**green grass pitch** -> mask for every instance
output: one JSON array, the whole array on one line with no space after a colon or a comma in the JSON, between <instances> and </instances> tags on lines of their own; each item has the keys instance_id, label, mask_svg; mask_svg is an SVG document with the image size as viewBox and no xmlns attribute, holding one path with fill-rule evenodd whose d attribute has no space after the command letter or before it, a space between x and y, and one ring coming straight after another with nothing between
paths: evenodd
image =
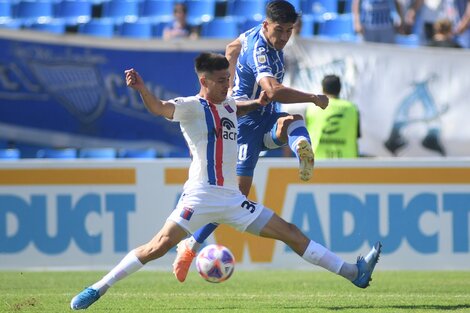
<instances>
[{"instance_id":1,"label":"green grass pitch","mask_svg":"<svg viewBox=\"0 0 470 313\"><path fill-rule=\"evenodd\" d=\"M470 272L456 271L425 272L397 271L377 271L373 276L372 286L364 290L359 289L340 277L324 271L282 271L278 270L236 271L228 281L218 284L207 283L192 270L185 283L178 283L170 272L152 271L140 271L120 282L112 288L97 302L85 312L127 312L131 313L158 312L326 312L350 313L357 312L470 312ZM104 272L7 272L0 272L0 312L70 312L69 303L72 297L86 286L100 278Z\"/></svg>"}]
</instances>

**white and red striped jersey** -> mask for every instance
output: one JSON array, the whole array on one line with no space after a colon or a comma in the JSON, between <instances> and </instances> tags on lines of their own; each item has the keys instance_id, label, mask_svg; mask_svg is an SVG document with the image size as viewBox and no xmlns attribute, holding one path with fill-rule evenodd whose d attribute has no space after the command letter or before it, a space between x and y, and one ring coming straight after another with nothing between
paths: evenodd
<instances>
[{"instance_id":1,"label":"white and red striped jersey","mask_svg":"<svg viewBox=\"0 0 470 313\"><path fill-rule=\"evenodd\" d=\"M220 104L214 104L198 96L176 98L171 101L175 106L173 121L180 122L180 127L193 157L189 171L189 177L184 186L185 191L189 189L210 186L239 190L236 174L237 152L237 126L236 105L233 98L228 98Z\"/></svg>"}]
</instances>

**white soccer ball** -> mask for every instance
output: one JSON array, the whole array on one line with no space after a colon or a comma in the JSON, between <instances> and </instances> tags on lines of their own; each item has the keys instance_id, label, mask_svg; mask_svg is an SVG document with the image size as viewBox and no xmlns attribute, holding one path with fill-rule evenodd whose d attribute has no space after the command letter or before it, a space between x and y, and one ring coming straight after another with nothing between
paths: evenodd
<instances>
[{"instance_id":1,"label":"white soccer ball","mask_svg":"<svg viewBox=\"0 0 470 313\"><path fill-rule=\"evenodd\" d=\"M235 259L232 253L227 247L220 245L215 244L211 244L203 248L199 253L196 259L196 263L197 269L201 277L205 279L206 281L214 283L219 283L224 281L228 279L232 274L234 270L235 263Z\"/></svg>"}]
</instances>

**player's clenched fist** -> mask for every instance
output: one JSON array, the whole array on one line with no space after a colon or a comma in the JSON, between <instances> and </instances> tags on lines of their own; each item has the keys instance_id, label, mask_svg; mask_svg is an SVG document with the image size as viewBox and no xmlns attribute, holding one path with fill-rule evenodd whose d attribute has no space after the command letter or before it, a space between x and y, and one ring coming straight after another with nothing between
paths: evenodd
<instances>
[{"instance_id":1,"label":"player's clenched fist","mask_svg":"<svg viewBox=\"0 0 470 313\"><path fill-rule=\"evenodd\" d=\"M127 69L129 70L125 70L125 74L126 82L127 86L128 86L138 91L139 91L143 88L145 88L144 82L140 75L139 76L138 72L133 69Z\"/></svg>"},{"instance_id":2,"label":"player's clenched fist","mask_svg":"<svg viewBox=\"0 0 470 313\"><path fill-rule=\"evenodd\" d=\"M315 105L323 109L327 108L329 101L328 97L325 95L319 94L318 96L317 94L315 101L314 100Z\"/></svg>"}]
</instances>

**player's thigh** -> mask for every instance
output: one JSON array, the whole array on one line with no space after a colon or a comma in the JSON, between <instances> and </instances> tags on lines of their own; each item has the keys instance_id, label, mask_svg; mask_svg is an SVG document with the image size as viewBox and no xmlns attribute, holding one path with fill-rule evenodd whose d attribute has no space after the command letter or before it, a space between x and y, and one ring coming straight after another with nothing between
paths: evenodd
<instances>
[{"instance_id":1,"label":"player's thigh","mask_svg":"<svg viewBox=\"0 0 470 313\"><path fill-rule=\"evenodd\" d=\"M229 225L242 232L247 230L250 225L260 216L264 209L263 205L247 199L245 196L240 193L239 194L227 199L222 205L224 210L223 213L217 221L217 222Z\"/></svg>"},{"instance_id":2,"label":"player's thigh","mask_svg":"<svg viewBox=\"0 0 470 313\"><path fill-rule=\"evenodd\" d=\"M254 170L258 161L260 152L263 150L263 138L265 130L261 127L253 127L249 125L245 124L239 124L238 141L237 139L238 146L238 150L237 173L238 176L253 176Z\"/></svg>"}]
</instances>

